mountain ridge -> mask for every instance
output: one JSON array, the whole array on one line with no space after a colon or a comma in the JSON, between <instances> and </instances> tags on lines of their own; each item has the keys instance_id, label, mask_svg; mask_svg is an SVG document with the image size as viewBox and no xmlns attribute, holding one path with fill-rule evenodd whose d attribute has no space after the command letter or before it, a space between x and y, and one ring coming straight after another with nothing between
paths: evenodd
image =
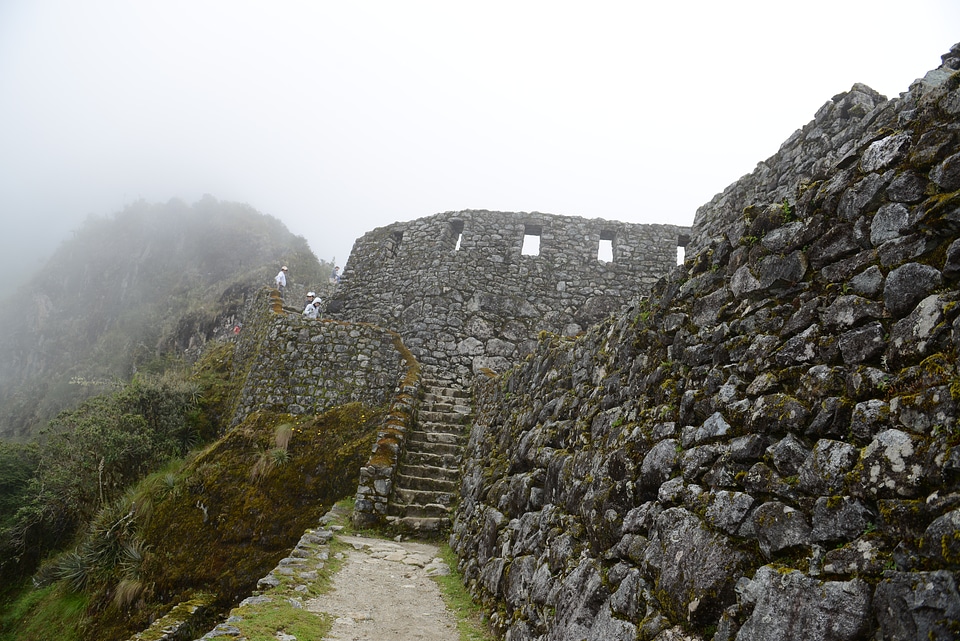
<instances>
[{"instance_id":1,"label":"mountain ridge","mask_svg":"<svg viewBox=\"0 0 960 641\"><path fill-rule=\"evenodd\" d=\"M221 201L207 196L191 205L175 198L161 205L138 201L109 217L91 217L11 296L0 316L0 438L28 438L53 416L93 393L130 378L136 371L161 371L182 355L194 356L206 341L231 329L249 292L270 282L281 265L289 265L290 285L324 283L331 267L316 258L304 238L291 233L282 222L245 204Z\"/></svg>"}]
</instances>

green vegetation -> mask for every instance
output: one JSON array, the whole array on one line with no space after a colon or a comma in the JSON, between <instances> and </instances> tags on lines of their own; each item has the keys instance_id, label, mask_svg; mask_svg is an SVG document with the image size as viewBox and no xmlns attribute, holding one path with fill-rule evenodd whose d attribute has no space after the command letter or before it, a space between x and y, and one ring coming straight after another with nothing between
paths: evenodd
<instances>
[{"instance_id":1,"label":"green vegetation","mask_svg":"<svg viewBox=\"0 0 960 641\"><path fill-rule=\"evenodd\" d=\"M83 625L87 601L84 595L71 593L60 586L51 586L28 592L20 599L0 609L0 638L4 641L18 641L52 639L59 641L80 641L86 638L80 631Z\"/></svg>"},{"instance_id":2,"label":"green vegetation","mask_svg":"<svg viewBox=\"0 0 960 641\"><path fill-rule=\"evenodd\" d=\"M795 215L787 199L785 197L781 204L782 220L785 224L796 220Z\"/></svg>"},{"instance_id":3,"label":"green vegetation","mask_svg":"<svg viewBox=\"0 0 960 641\"><path fill-rule=\"evenodd\" d=\"M446 576L437 576L433 579L438 583L442 595L449 609L453 612L457 619L457 626L461 641L491 641L495 638L489 630L486 623L486 616L481 608L472 598L463 585L462 578L457 571L458 559L447 543L442 543L440 547L440 556L451 569L451 573Z\"/></svg>"},{"instance_id":4,"label":"green vegetation","mask_svg":"<svg viewBox=\"0 0 960 641\"><path fill-rule=\"evenodd\" d=\"M172 457L182 456L199 438L195 410L198 404L198 389L190 382L171 375L158 377L146 375L137 377L131 384L112 394L93 397L74 409L61 413L42 434L42 439L29 445L5 444L0 450L0 485L12 492L3 502L0 517L0 573L5 585L32 572L44 556L68 544L84 525L104 516L103 511L120 498L128 487Z\"/></svg>"},{"instance_id":5,"label":"green vegetation","mask_svg":"<svg viewBox=\"0 0 960 641\"><path fill-rule=\"evenodd\" d=\"M206 341L232 327L251 291L271 283L281 260L289 266L290 282L313 288L326 282L332 267L317 260L302 237L295 236L278 220L243 204L220 202L208 196L192 206L176 199L165 204L135 203L111 217L90 217L0 310L0 409L2 437L28 440L60 412L93 395L112 392L131 380L135 373L158 374L181 365L182 354L195 355Z\"/></svg>"},{"instance_id":6,"label":"green vegetation","mask_svg":"<svg viewBox=\"0 0 960 641\"><path fill-rule=\"evenodd\" d=\"M237 609L234 614L242 619L233 624L240 630L243 637L252 641L276 641L278 631L293 636L299 639L323 639L332 627L332 620L327 615L311 612L303 608L295 607L286 599L277 599L269 603L252 604ZM271 597L276 593L271 590Z\"/></svg>"},{"instance_id":7,"label":"green vegetation","mask_svg":"<svg viewBox=\"0 0 960 641\"><path fill-rule=\"evenodd\" d=\"M206 341L235 323L250 292L272 281L279 259L289 265L292 283L324 283L330 270L315 258L302 238L292 236L280 222L244 206L206 199L191 207L176 201L163 205L136 204L112 218L91 218L0 314L0 354L17 354L8 363L31 362L32 377L7 366L0 399L4 433L24 440L0 445L0 640L89 638L94 629L99 640L124 639L173 606L202 598L220 612L255 583L336 498L356 489L358 469L369 452L382 411L358 405L342 407L315 418L256 414L228 433L243 379L234 360L234 342ZM30 346L42 344L43 353L30 354ZM182 355L198 359L191 369Z\"/></svg>"},{"instance_id":8,"label":"green vegetation","mask_svg":"<svg viewBox=\"0 0 960 641\"><path fill-rule=\"evenodd\" d=\"M224 431L242 381L233 370L233 343L210 348L191 373L178 368L161 375L141 374L119 390L88 399L76 408L60 414L36 443L0 445L0 488L5 490L0 508L0 565L5 591L0 597L0 639L87 638L93 629L101 641L127 638L172 606L209 593L214 611L225 611L241 594L247 594L336 499L355 491L359 470L370 451L383 410L354 404L336 408L319 417L255 414L234 429ZM259 452L268 452L268 465L258 467ZM55 637L27 631L34 629L56 631Z\"/></svg>"}]
</instances>

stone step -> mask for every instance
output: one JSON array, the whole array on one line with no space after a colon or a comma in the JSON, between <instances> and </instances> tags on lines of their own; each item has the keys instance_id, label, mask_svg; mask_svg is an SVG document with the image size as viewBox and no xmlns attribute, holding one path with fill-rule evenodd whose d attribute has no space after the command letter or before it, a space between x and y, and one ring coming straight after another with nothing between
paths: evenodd
<instances>
[{"instance_id":1,"label":"stone step","mask_svg":"<svg viewBox=\"0 0 960 641\"><path fill-rule=\"evenodd\" d=\"M452 443L417 440L413 441L408 439L406 445L406 452L423 452L435 455L444 456L454 456L459 459L462 454L463 445L459 443Z\"/></svg>"},{"instance_id":2,"label":"stone step","mask_svg":"<svg viewBox=\"0 0 960 641\"><path fill-rule=\"evenodd\" d=\"M457 398L466 398L471 395L469 390L443 382L429 381L425 381L422 385L422 389L425 396L431 394L442 397Z\"/></svg>"},{"instance_id":3,"label":"stone step","mask_svg":"<svg viewBox=\"0 0 960 641\"><path fill-rule=\"evenodd\" d=\"M388 516L401 517L436 518L450 518L450 510L447 506L435 503L423 505L417 504L410 504L392 503L388 508Z\"/></svg>"},{"instance_id":4,"label":"stone step","mask_svg":"<svg viewBox=\"0 0 960 641\"><path fill-rule=\"evenodd\" d=\"M408 489L398 486L394 489L393 503L399 506L404 506L417 505L421 506L436 505L443 507L449 507L453 502L453 491L440 492L430 490Z\"/></svg>"},{"instance_id":5,"label":"stone step","mask_svg":"<svg viewBox=\"0 0 960 641\"><path fill-rule=\"evenodd\" d=\"M387 510L388 522L396 529L417 534L439 533L450 528L450 510L459 488L459 465L463 449L469 435L469 419L471 412L471 395L468 391L446 380L428 377L423 380L424 393L415 429L407 433L404 454L395 478L393 495Z\"/></svg>"},{"instance_id":6,"label":"stone step","mask_svg":"<svg viewBox=\"0 0 960 641\"><path fill-rule=\"evenodd\" d=\"M470 394L463 392L459 392L455 390L444 390L433 388L429 388L424 391L423 398L425 404L437 404L455 406L470 406Z\"/></svg>"},{"instance_id":7,"label":"stone step","mask_svg":"<svg viewBox=\"0 0 960 641\"><path fill-rule=\"evenodd\" d=\"M433 478L448 481L459 481L459 470L458 466L444 466L426 465L410 461L405 458L400 464L400 470L402 474L413 477L428 478Z\"/></svg>"},{"instance_id":8,"label":"stone step","mask_svg":"<svg viewBox=\"0 0 960 641\"><path fill-rule=\"evenodd\" d=\"M451 522L448 517L414 517L410 516L406 517L388 516L387 519L388 523L392 525L394 529L411 533L416 536L419 535L433 535L450 528Z\"/></svg>"},{"instance_id":9,"label":"stone step","mask_svg":"<svg viewBox=\"0 0 960 641\"><path fill-rule=\"evenodd\" d=\"M417 430L409 432L406 439L409 448L411 444L415 443L434 444L444 444L460 446L466 442L465 437L460 435L440 432L426 432Z\"/></svg>"},{"instance_id":10,"label":"stone step","mask_svg":"<svg viewBox=\"0 0 960 641\"><path fill-rule=\"evenodd\" d=\"M471 404L471 399L467 396L438 395L434 393L428 392L423 397L422 407L429 407L434 406L441 411L454 411L458 413L465 413L469 408Z\"/></svg>"},{"instance_id":11,"label":"stone step","mask_svg":"<svg viewBox=\"0 0 960 641\"><path fill-rule=\"evenodd\" d=\"M426 410L421 410L418 414L418 423L427 422L458 424L465 423L468 419L468 413L449 412Z\"/></svg>"},{"instance_id":12,"label":"stone step","mask_svg":"<svg viewBox=\"0 0 960 641\"><path fill-rule=\"evenodd\" d=\"M447 433L459 435L464 435L466 431L466 426L462 425L452 424L444 422L417 422L416 429L423 432L442 433Z\"/></svg>"},{"instance_id":13,"label":"stone step","mask_svg":"<svg viewBox=\"0 0 960 641\"><path fill-rule=\"evenodd\" d=\"M405 470L401 467L395 479L395 484L399 487L404 489L430 491L441 493L454 493L458 485L455 472L444 470L444 476L421 476L410 472L417 472L422 470Z\"/></svg>"},{"instance_id":14,"label":"stone step","mask_svg":"<svg viewBox=\"0 0 960 641\"><path fill-rule=\"evenodd\" d=\"M447 380L426 377L422 379L422 386L426 393L436 393L444 395L460 396L461 397L469 396L469 391L458 385Z\"/></svg>"},{"instance_id":15,"label":"stone step","mask_svg":"<svg viewBox=\"0 0 960 641\"><path fill-rule=\"evenodd\" d=\"M459 403L445 402L441 400L437 400L431 401L425 400L422 406L429 407L428 411L443 414L450 418L457 418L459 423L462 418L470 413L470 405Z\"/></svg>"},{"instance_id":16,"label":"stone step","mask_svg":"<svg viewBox=\"0 0 960 641\"><path fill-rule=\"evenodd\" d=\"M451 469L458 469L461 458L460 454L440 453L436 453L419 450L415 451L408 447L403 457L406 464L417 466L418 465Z\"/></svg>"}]
</instances>

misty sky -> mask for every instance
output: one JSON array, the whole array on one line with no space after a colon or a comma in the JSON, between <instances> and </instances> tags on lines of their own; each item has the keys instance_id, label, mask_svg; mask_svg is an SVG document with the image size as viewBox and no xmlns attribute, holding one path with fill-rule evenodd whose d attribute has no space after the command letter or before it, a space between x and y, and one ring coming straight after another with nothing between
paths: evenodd
<instances>
[{"instance_id":1,"label":"misty sky","mask_svg":"<svg viewBox=\"0 0 960 641\"><path fill-rule=\"evenodd\" d=\"M696 208L770 156L832 96L860 81L893 98L933 67L960 36L960 1L880 1L728 2L400 1L0 0L0 268L2 296L90 214L109 215L135 200L196 202L206 192L221 200L246 202L305 237L319 258L344 262L355 238L376 227L446 211L471 208L544 212L638 222L692 223Z\"/></svg>"}]
</instances>

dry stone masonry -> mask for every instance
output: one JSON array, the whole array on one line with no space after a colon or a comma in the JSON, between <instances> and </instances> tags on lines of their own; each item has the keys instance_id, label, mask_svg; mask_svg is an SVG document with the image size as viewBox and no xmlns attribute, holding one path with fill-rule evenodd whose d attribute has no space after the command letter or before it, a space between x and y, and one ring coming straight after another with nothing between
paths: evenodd
<instances>
[{"instance_id":1,"label":"dry stone masonry","mask_svg":"<svg viewBox=\"0 0 960 641\"><path fill-rule=\"evenodd\" d=\"M533 356L504 375L476 385L473 427L462 470L461 496L451 539L468 586L494 613L494 625L509 641L678 639L835 641L960 638L960 415L960 49L957 44L938 67L890 102L861 84L831 100L772 157L698 211L685 262L656 286L649 299L575 339L557 333L540 341Z\"/></svg>"},{"instance_id":2,"label":"dry stone masonry","mask_svg":"<svg viewBox=\"0 0 960 641\"><path fill-rule=\"evenodd\" d=\"M690 228L671 225L645 225L535 213L465 211L445 213L375 229L356 241L339 288L327 307L333 318L370 323L397 331L423 366L441 369L445 378L466 386L482 370L502 371L533 351L540 330L574 336L623 306L632 299L645 292L677 263L677 245L685 245Z\"/></svg>"},{"instance_id":3,"label":"dry stone masonry","mask_svg":"<svg viewBox=\"0 0 960 641\"><path fill-rule=\"evenodd\" d=\"M669 225L637 225L534 213L451 212L376 229L358 240L323 322L306 321L266 295L254 301L234 359L239 372L249 372L237 417L261 409L308 414L351 399L391 407L369 463L363 468L354 519L363 525L427 518L441 528L456 504L450 540L470 591L491 610L494 626L508 641L765 640L847 641L960 638L960 368L960 44L933 70L893 101L860 84L830 100L768 160L698 210L693 229ZM415 435L458 444L456 450L407 451ZM440 411L456 412L470 420L444 437ZM474 397L450 403L433 390L471 387ZM687 246L685 264L675 267L677 246Z\"/></svg>"},{"instance_id":4,"label":"dry stone masonry","mask_svg":"<svg viewBox=\"0 0 960 641\"><path fill-rule=\"evenodd\" d=\"M359 401L375 406L389 404L406 368L396 333L366 324L307 319L298 313L276 313L279 306L275 291L265 289L259 292L247 314L247 319L238 346L237 371L248 371L234 422L239 423L253 411L262 410L294 414L317 414L332 406Z\"/></svg>"}]
</instances>

